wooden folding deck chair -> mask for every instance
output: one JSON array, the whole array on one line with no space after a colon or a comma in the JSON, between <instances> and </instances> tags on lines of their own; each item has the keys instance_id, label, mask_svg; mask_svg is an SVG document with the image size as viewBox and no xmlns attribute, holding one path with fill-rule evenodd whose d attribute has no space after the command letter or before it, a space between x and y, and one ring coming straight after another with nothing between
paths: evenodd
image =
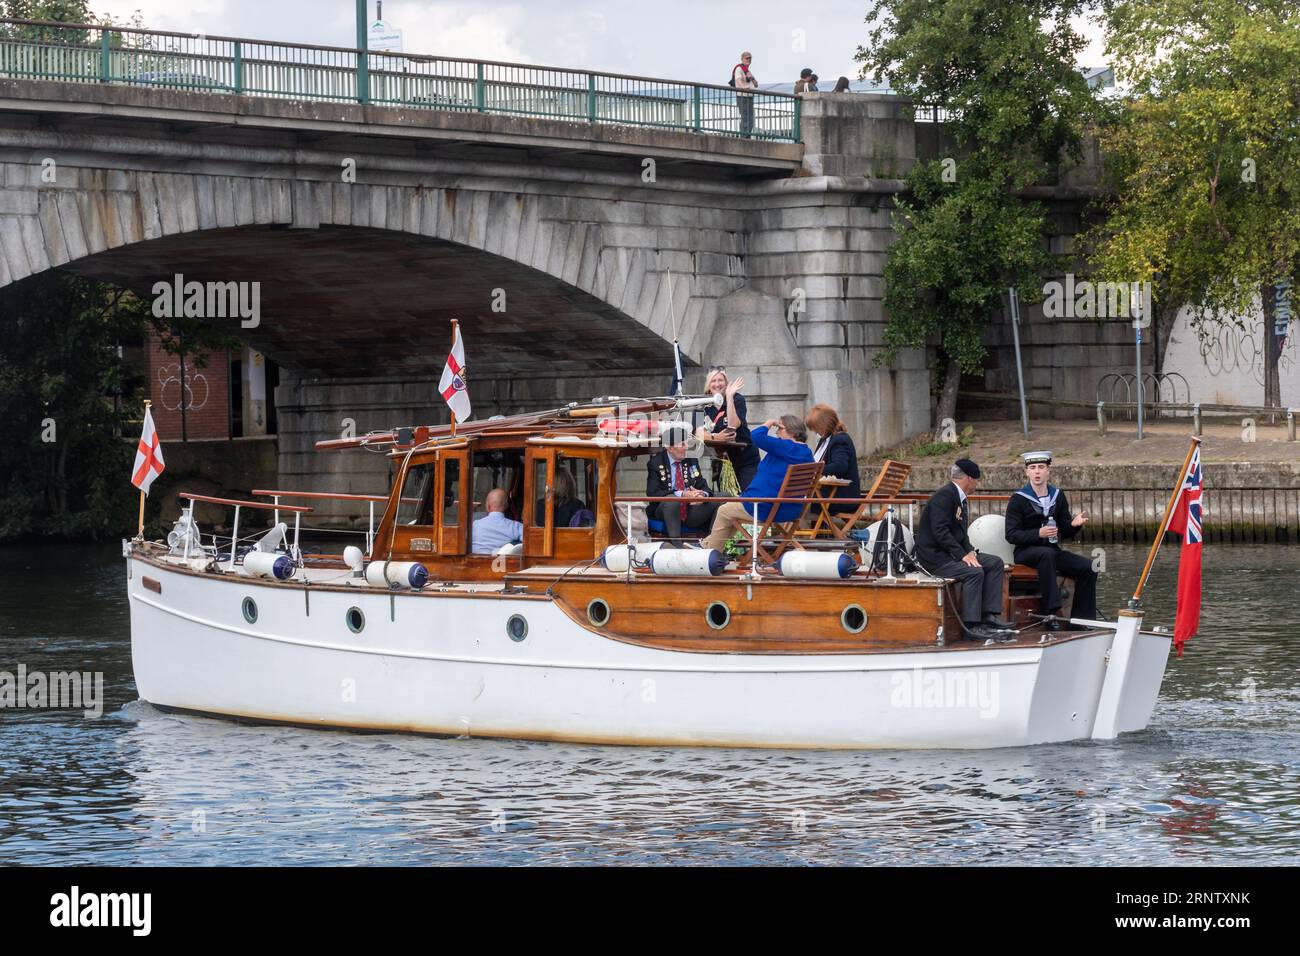
<instances>
[{"instance_id":1,"label":"wooden folding deck chair","mask_svg":"<svg viewBox=\"0 0 1300 956\"><path fill-rule=\"evenodd\" d=\"M890 460L886 460L866 496L870 498L895 498L900 494L910 474L911 464ZM871 517L866 519L867 525L885 517L888 506L883 506Z\"/></svg>"},{"instance_id":2,"label":"wooden folding deck chair","mask_svg":"<svg viewBox=\"0 0 1300 956\"><path fill-rule=\"evenodd\" d=\"M863 519L864 512L872 505L864 500L851 511L835 512L830 511L830 504L822 506L815 523L811 529L801 532L799 536L814 537L828 531L836 538L845 538ZM900 493L910 474L911 464L886 459L864 498L895 498ZM868 524L885 517L886 505L864 521Z\"/></svg>"},{"instance_id":3,"label":"wooden folding deck chair","mask_svg":"<svg viewBox=\"0 0 1300 956\"><path fill-rule=\"evenodd\" d=\"M758 530L756 550L761 559L774 564L785 551L792 547L802 549L794 535L812 503L811 498L823 468L823 462L809 462L791 465L787 469L781 486L775 498L801 498L805 499L796 517L787 521L776 520L776 516L782 505L773 504Z\"/></svg>"}]
</instances>

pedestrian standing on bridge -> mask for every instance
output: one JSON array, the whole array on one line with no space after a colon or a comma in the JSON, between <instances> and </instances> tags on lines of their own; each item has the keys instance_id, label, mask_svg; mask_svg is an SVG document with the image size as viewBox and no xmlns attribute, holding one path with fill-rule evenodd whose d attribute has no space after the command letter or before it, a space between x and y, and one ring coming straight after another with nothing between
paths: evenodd
<instances>
[{"instance_id":1,"label":"pedestrian standing on bridge","mask_svg":"<svg viewBox=\"0 0 1300 956\"><path fill-rule=\"evenodd\" d=\"M809 79L813 74L811 68L804 68L800 73L799 79L794 86L794 93L799 94L808 90Z\"/></svg>"},{"instance_id":2,"label":"pedestrian standing on bridge","mask_svg":"<svg viewBox=\"0 0 1300 956\"><path fill-rule=\"evenodd\" d=\"M754 124L754 101L752 93L743 91L758 89L758 83L750 69L752 55L748 50L741 54L740 61L733 69L730 85L737 89L737 104L740 118L739 131L741 136L748 137L752 135Z\"/></svg>"}]
</instances>

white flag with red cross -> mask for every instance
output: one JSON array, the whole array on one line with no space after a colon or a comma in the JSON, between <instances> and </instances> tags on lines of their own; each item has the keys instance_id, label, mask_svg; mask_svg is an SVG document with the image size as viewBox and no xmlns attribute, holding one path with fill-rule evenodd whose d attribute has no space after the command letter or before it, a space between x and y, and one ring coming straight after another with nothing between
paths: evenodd
<instances>
[{"instance_id":1,"label":"white flag with red cross","mask_svg":"<svg viewBox=\"0 0 1300 956\"><path fill-rule=\"evenodd\" d=\"M463 422L471 417L471 404L467 389L466 366L463 345L457 323L454 327L454 339L452 348L445 365L439 385L439 391L455 415L457 421Z\"/></svg>"},{"instance_id":2,"label":"white flag with red cross","mask_svg":"<svg viewBox=\"0 0 1300 956\"><path fill-rule=\"evenodd\" d=\"M146 405L142 436L139 442L131 479L132 483L147 495L151 484L155 478L163 472L165 466L159 440L152 417L150 408Z\"/></svg>"}]
</instances>

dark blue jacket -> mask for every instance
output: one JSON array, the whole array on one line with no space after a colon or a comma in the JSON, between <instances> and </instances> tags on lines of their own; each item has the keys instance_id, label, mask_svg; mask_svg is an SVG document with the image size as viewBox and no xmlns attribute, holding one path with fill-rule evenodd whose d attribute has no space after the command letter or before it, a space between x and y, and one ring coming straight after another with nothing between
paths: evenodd
<instances>
[{"instance_id":1,"label":"dark blue jacket","mask_svg":"<svg viewBox=\"0 0 1300 956\"><path fill-rule=\"evenodd\" d=\"M751 430L752 443L766 453L759 465L757 473L747 488L743 490L742 497L777 497L788 467L793 464L812 462L813 454L806 444L769 435L767 426L760 426ZM799 516L803 506L794 503L780 505L775 520L786 521L793 520ZM759 521L765 520L771 507L770 503L760 503L758 507Z\"/></svg>"},{"instance_id":2,"label":"dark blue jacket","mask_svg":"<svg viewBox=\"0 0 1300 956\"><path fill-rule=\"evenodd\" d=\"M822 439L817 448L827 445L826 451L822 457L823 467L823 476L834 477L848 480L851 484L836 489L833 496L853 499L861 497L860 478L855 446L850 436L845 432L839 432ZM858 505L843 505L831 510L855 510Z\"/></svg>"}]
</instances>

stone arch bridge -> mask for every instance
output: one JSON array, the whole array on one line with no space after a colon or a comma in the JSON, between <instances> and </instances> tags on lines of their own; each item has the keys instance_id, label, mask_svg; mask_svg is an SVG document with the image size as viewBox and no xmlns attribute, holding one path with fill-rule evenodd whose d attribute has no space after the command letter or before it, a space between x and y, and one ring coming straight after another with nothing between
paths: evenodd
<instances>
[{"instance_id":1,"label":"stone arch bridge","mask_svg":"<svg viewBox=\"0 0 1300 956\"><path fill-rule=\"evenodd\" d=\"M803 105L802 143L781 143L614 126L580 129L561 121L44 81L0 79L0 288L56 267L117 283L149 298L154 284L180 274L188 281L260 282L260 322L244 329L236 318L211 320L272 358L284 369L277 393L280 482L339 491L374 491L383 465L368 456L316 456L310 447L351 419L359 430L446 419L434 389L448 343L448 319L460 319L467 344L476 416L504 413L607 394L661 394L670 384L674 321L688 366L688 387L700 387L703 364L716 362L743 376L757 417L827 401L839 409L863 452L897 441L929 425L928 373L922 353L907 353L890 369L873 366L883 327L881 270L893 234L890 210L904 171L932 143L936 128L904 117L901 104L887 96L809 97Z\"/></svg>"}]
</instances>

